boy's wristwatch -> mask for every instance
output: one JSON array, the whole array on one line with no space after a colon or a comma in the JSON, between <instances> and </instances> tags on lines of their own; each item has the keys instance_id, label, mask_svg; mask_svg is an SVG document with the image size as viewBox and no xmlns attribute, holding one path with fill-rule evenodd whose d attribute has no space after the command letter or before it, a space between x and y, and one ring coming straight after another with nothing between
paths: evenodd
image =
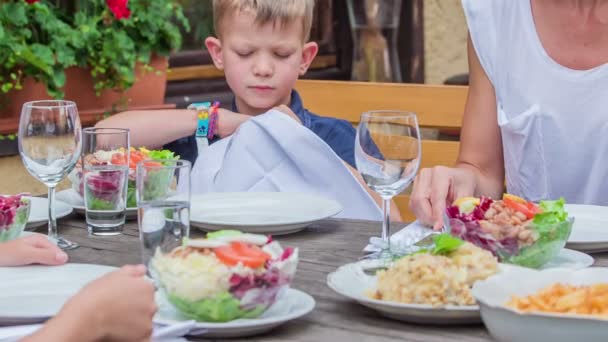
<instances>
[{"instance_id":1,"label":"boy's wristwatch","mask_svg":"<svg viewBox=\"0 0 608 342\"><path fill-rule=\"evenodd\" d=\"M195 134L198 145L208 146L208 141L213 138L217 130L217 121L218 111L220 103L217 101L212 102L199 102L190 104L187 108L196 111L197 119L197 126Z\"/></svg>"}]
</instances>

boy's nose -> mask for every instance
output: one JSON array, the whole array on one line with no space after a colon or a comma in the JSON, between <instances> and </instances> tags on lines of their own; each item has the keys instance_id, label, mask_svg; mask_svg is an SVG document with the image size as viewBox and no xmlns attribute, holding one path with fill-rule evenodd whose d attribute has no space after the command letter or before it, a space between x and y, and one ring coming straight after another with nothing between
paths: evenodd
<instances>
[{"instance_id":1,"label":"boy's nose","mask_svg":"<svg viewBox=\"0 0 608 342\"><path fill-rule=\"evenodd\" d=\"M268 77L272 75L273 71L273 67L271 62L267 60L263 59L258 59L255 63L253 67L253 72L255 76L262 77Z\"/></svg>"}]
</instances>

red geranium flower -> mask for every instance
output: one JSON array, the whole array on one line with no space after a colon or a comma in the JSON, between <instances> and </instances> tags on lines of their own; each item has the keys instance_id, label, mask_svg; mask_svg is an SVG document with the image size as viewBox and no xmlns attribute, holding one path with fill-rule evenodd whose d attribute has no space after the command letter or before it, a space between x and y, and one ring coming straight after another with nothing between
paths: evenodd
<instances>
[{"instance_id":1,"label":"red geranium flower","mask_svg":"<svg viewBox=\"0 0 608 342\"><path fill-rule=\"evenodd\" d=\"M28 4L32 4L41 1L39 0L25 0Z\"/></svg>"},{"instance_id":2,"label":"red geranium flower","mask_svg":"<svg viewBox=\"0 0 608 342\"><path fill-rule=\"evenodd\" d=\"M131 12L128 8L127 6L128 4L128 0L106 0L106 3L110 10L114 15L116 19L120 20L121 19L128 19L130 16Z\"/></svg>"}]
</instances>

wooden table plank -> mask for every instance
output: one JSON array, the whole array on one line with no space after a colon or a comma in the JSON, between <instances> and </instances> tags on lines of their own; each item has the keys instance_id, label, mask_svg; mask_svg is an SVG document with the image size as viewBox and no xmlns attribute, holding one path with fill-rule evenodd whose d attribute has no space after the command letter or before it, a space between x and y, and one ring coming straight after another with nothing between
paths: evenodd
<instances>
[{"instance_id":1,"label":"wooden table plank","mask_svg":"<svg viewBox=\"0 0 608 342\"><path fill-rule=\"evenodd\" d=\"M409 324L384 318L374 311L346 299L337 294L326 285L327 274L335 270L338 266L355 261L362 255L362 250L370 236L379 235L381 223L350 220L328 220L315 224L301 232L276 238L285 246L294 246L300 248L300 261L293 287L311 294L317 302L315 310L303 318L290 322L267 334L241 340L246 341L323 341L329 340L344 341L413 341L428 342L454 340L467 342L490 341L491 339L483 325L435 326ZM59 221L59 234L80 244L80 248L69 252L70 262L102 264L116 266L141 262L141 253L136 222L129 222L125 227L123 235L108 237L89 237L83 218L74 214ZM596 260L596 266L608 266L608 253L593 255ZM193 227L190 235L195 237L204 235ZM192 341L205 340L193 337ZM402 226L394 226L395 231Z\"/></svg>"}]
</instances>

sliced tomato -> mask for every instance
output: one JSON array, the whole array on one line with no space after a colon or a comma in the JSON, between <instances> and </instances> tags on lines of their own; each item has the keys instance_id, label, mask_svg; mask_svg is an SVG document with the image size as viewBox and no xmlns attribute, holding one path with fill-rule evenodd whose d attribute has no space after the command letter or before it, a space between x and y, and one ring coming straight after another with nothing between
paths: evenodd
<instances>
[{"instance_id":1,"label":"sliced tomato","mask_svg":"<svg viewBox=\"0 0 608 342\"><path fill-rule=\"evenodd\" d=\"M535 214L528 206L528 203L522 203L513 199L507 197L503 199L505 206L514 210L522 213L529 219L533 218Z\"/></svg>"},{"instance_id":2,"label":"sliced tomato","mask_svg":"<svg viewBox=\"0 0 608 342\"><path fill-rule=\"evenodd\" d=\"M528 202L527 205L528 209L535 214L535 215L543 212L543 211L536 203L532 202Z\"/></svg>"},{"instance_id":3,"label":"sliced tomato","mask_svg":"<svg viewBox=\"0 0 608 342\"><path fill-rule=\"evenodd\" d=\"M146 161L145 163L144 161L144 165L149 168L160 167L163 165L159 162L150 161Z\"/></svg>"},{"instance_id":4,"label":"sliced tomato","mask_svg":"<svg viewBox=\"0 0 608 342\"><path fill-rule=\"evenodd\" d=\"M229 266L234 266L241 262L245 266L252 268L257 268L263 265L269 259L269 255L264 252L256 246L252 246L241 242L232 242L229 246L225 246L213 249L217 258L223 263Z\"/></svg>"},{"instance_id":5,"label":"sliced tomato","mask_svg":"<svg viewBox=\"0 0 608 342\"><path fill-rule=\"evenodd\" d=\"M126 156L122 153L114 153L111 158L111 163L114 165L123 165L127 164Z\"/></svg>"},{"instance_id":6,"label":"sliced tomato","mask_svg":"<svg viewBox=\"0 0 608 342\"><path fill-rule=\"evenodd\" d=\"M231 247L237 251L241 255L253 257L258 258L264 258L266 262L266 260L270 259L270 255L265 252L259 247L255 245L249 244L242 242L232 242Z\"/></svg>"},{"instance_id":7,"label":"sliced tomato","mask_svg":"<svg viewBox=\"0 0 608 342\"><path fill-rule=\"evenodd\" d=\"M520 197L512 194L504 193L503 196L503 200L508 199L521 203L526 204L528 201L523 198Z\"/></svg>"}]
</instances>

